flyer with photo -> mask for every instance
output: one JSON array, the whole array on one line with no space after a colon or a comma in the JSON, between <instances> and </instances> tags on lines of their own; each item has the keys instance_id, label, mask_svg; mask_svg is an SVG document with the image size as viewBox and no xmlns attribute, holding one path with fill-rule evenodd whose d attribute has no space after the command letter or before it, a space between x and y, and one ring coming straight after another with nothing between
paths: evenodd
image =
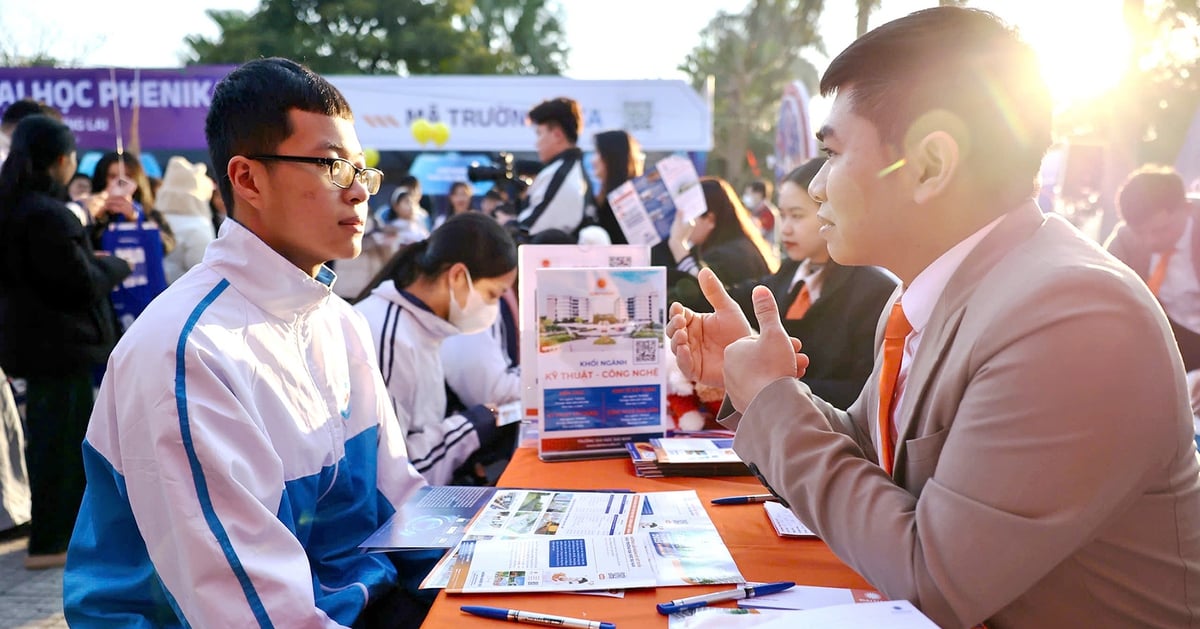
<instances>
[{"instance_id":1,"label":"flyer with photo","mask_svg":"<svg viewBox=\"0 0 1200 629\"><path fill-rule=\"evenodd\" d=\"M535 302L537 318L536 338L537 348L536 360L522 367L537 371L539 393L539 456L544 460L625 455L625 444L664 436L667 425L665 410L665 369L661 363L665 346L664 330L666 309L665 269L659 267L618 269L614 268L538 269Z\"/></svg>"},{"instance_id":2,"label":"flyer with photo","mask_svg":"<svg viewBox=\"0 0 1200 629\"><path fill-rule=\"evenodd\" d=\"M624 588L681 586L745 582L716 531L678 530L635 534L464 540L448 557L446 591L453 593L568 591Z\"/></svg>"},{"instance_id":3,"label":"flyer with photo","mask_svg":"<svg viewBox=\"0 0 1200 629\"><path fill-rule=\"evenodd\" d=\"M647 246L633 245L586 246L582 245L542 245L526 244L518 248L518 277L517 286L519 298L520 362L524 365L536 365L538 351L536 294L538 269L557 268L605 267L612 268L642 267L650 265L650 250ZM540 401L537 384L538 373L534 368L522 368L521 373L522 397L525 418L537 418Z\"/></svg>"},{"instance_id":4,"label":"flyer with photo","mask_svg":"<svg viewBox=\"0 0 1200 629\"><path fill-rule=\"evenodd\" d=\"M528 536L560 536L615 535L666 530L716 530L695 491L620 493L498 489L464 533L466 539L485 539Z\"/></svg>"},{"instance_id":5,"label":"flyer with photo","mask_svg":"<svg viewBox=\"0 0 1200 629\"><path fill-rule=\"evenodd\" d=\"M581 492L499 489L470 525L461 543L433 569L421 588L442 588L465 592L594 590L602 588L617 588L728 583L745 581L695 491L631 493ZM567 545L552 545L551 540L585 540ZM583 565L566 565L566 549L571 549L573 561ZM617 551L625 552L624 558L610 555Z\"/></svg>"},{"instance_id":6,"label":"flyer with photo","mask_svg":"<svg viewBox=\"0 0 1200 629\"><path fill-rule=\"evenodd\" d=\"M641 176L630 179L610 192L608 196L609 203L622 230L629 242L653 246L668 238L676 213L681 212L685 221L693 220L706 212L707 208L697 172L691 160L684 156L672 155L657 162L655 169Z\"/></svg>"}]
</instances>

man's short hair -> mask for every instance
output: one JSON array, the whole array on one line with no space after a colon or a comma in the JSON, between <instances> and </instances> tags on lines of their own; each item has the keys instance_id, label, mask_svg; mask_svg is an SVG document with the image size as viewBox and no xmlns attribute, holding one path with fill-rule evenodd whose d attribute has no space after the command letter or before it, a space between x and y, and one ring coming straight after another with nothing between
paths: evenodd
<instances>
[{"instance_id":1,"label":"man's short hair","mask_svg":"<svg viewBox=\"0 0 1200 629\"><path fill-rule=\"evenodd\" d=\"M1117 202L1119 215L1129 226L1138 227L1161 211L1173 212L1182 211L1188 207L1183 179L1175 170L1163 166L1149 165L1134 171L1123 184L1117 194Z\"/></svg>"},{"instance_id":2,"label":"man's short hair","mask_svg":"<svg viewBox=\"0 0 1200 629\"><path fill-rule=\"evenodd\" d=\"M398 180L398 187L403 187L412 190L421 186L420 182L414 175L405 175Z\"/></svg>"},{"instance_id":3,"label":"man's short hair","mask_svg":"<svg viewBox=\"0 0 1200 629\"><path fill-rule=\"evenodd\" d=\"M564 97L559 97L541 102L530 110L528 114L529 119L536 125L547 124L554 125L561 129L567 140L573 145L577 143L579 134L583 125L581 109L577 101Z\"/></svg>"},{"instance_id":4,"label":"man's short hair","mask_svg":"<svg viewBox=\"0 0 1200 629\"><path fill-rule=\"evenodd\" d=\"M310 69L291 60L276 57L253 60L236 68L216 85L206 120L205 130L210 156L223 200L231 214L234 207L232 187L227 174L228 160L237 155L270 154L293 133L288 114L292 109L353 120L350 107L338 89Z\"/></svg>"},{"instance_id":5,"label":"man's short hair","mask_svg":"<svg viewBox=\"0 0 1200 629\"><path fill-rule=\"evenodd\" d=\"M17 101L8 106L0 118L0 126L10 127L15 125L24 118L31 115L45 115L61 121L62 117L60 112L55 108L45 103L28 98Z\"/></svg>"},{"instance_id":6,"label":"man's short hair","mask_svg":"<svg viewBox=\"0 0 1200 629\"><path fill-rule=\"evenodd\" d=\"M1051 98L1033 49L1011 28L994 15L980 10L946 6L919 11L880 26L854 41L830 63L820 82L820 94L827 96L839 90L850 90L852 111L874 124L884 142L900 150L911 140L918 139L935 130L947 131L955 138L970 174L988 193L999 194L1012 203L1032 195L1042 159L1051 141Z\"/></svg>"},{"instance_id":7,"label":"man's short hair","mask_svg":"<svg viewBox=\"0 0 1200 629\"><path fill-rule=\"evenodd\" d=\"M769 200L773 193L773 187L772 183L766 180L758 179L750 182L747 186L750 190L760 195L765 199Z\"/></svg>"}]
</instances>

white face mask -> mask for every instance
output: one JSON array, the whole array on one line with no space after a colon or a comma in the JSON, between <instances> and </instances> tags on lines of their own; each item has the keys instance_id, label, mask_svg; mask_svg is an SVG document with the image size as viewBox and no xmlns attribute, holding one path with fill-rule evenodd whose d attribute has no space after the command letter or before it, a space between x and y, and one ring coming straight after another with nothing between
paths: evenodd
<instances>
[{"instance_id":1,"label":"white face mask","mask_svg":"<svg viewBox=\"0 0 1200 629\"><path fill-rule=\"evenodd\" d=\"M742 199L744 206L748 209L755 209L759 204L758 199L753 195L748 193L743 195Z\"/></svg>"},{"instance_id":2,"label":"white face mask","mask_svg":"<svg viewBox=\"0 0 1200 629\"><path fill-rule=\"evenodd\" d=\"M473 334L488 329L495 321L499 313L499 303L487 304L483 296L474 290L472 281L469 271L466 271L469 290L466 307L460 307L451 290L448 321L465 334Z\"/></svg>"}]
</instances>

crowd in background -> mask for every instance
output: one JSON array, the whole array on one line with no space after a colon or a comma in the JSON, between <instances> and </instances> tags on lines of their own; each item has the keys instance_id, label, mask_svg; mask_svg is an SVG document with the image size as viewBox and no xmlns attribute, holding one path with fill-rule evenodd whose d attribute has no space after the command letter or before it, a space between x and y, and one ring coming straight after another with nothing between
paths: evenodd
<instances>
[{"instance_id":1,"label":"crowd in background","mask_svg":"<svg viewBox=\"0 0 1200 629\"><path fill-rule=\"evenodd\" d=\"M112 413L116 402L95 397L118 339L138 326L139 316L166 287L231 263L226 249L243 238L242 217L227 210L228 172L171 156L161 179L151 181L134 153L106 152L90 174L77 172L75 139L54 110L33 101L19 101L5 110L0 131L9 139L0 178L0 378L19 387L0 386L0 530L29 530L29 569L63 565L88 480L103 472L80 452L92 413ZM370 210L362 227L362 253L353 259L315 260L313 279L326 279L366 322L383 384L414 471L431 484L492 484L515 446L515 427L496 428L497 406L520 398L516 290L518 248L527 244L627 244L607 194L647 169L637 138L622 129L595 132L589 177L578 142L583 129L579 102L555 97L528 111L541 170L531 180L476 195L471 181L457 181L434 213L419 179L405 175ZM747 181L741 191L718 177L700 178L706 210L693 221L675 220L668 237L650 249L652 264L666 268L669 298L693 313L721 313L712 296L726 292L735 308L758 327L754 287L766 285L788 335L801 339L812 366L799 378L810 391L840 410L852 407L874 371L878 326L900 283L896 276L873 265L849 266L834 262L822 233L821 205L810 192L827 162L821 156L776 181ZM1148 167L1131 173L1117 200L1123 221L1105 246L1137 273L1164 310L1190 376L1200 368L1200 228L1179 176L1168 168ZM714 427L722 391L685 368L674 368L670 394L671 421L684 428ZM319 166L340 190L361 184L370 195L379 192L383 173L347 159L324 159ZM324 359L344 361L337 348L322 347ZM262 162L310 159L264 154Z\"/></svg>"}]
</instances>

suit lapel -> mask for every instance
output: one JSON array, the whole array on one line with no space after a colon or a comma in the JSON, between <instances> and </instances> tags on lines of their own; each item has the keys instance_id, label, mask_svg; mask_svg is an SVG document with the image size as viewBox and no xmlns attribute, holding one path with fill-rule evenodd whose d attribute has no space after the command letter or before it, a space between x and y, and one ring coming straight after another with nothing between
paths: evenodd
<instances>
[{"instance_id":1,"label":"suit lapel","mask_svg":"<svg viewBox=\"0 0 1200 629\"><path fill-rule=\"evenodd\" d=\"M919 435L917 411L923 408L930 387L956 335L965 312L966 303L983 277L993 268L1015 247L1030 237L1045 220L1039 209L1030 201L1010 212L970 253L951 277L936 305L925 329L905 383L903 403L897 411L898 435L894 456L894 469L897 482L903 484L904 468L900 462L906 454L905 441Z\"/></svg>"}]
</instances>

